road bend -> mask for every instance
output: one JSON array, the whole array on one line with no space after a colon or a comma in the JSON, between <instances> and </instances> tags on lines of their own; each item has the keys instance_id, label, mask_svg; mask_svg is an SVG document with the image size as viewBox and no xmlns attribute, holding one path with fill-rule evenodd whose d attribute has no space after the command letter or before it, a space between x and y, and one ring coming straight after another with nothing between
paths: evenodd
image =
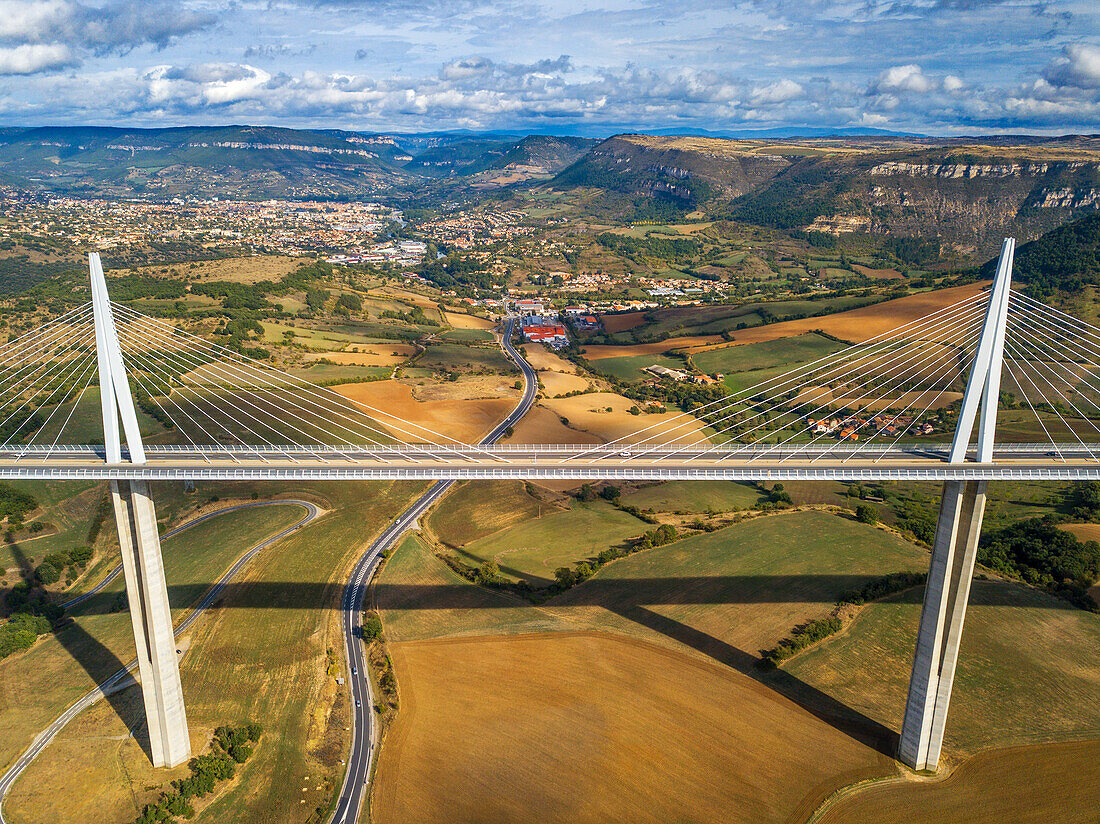
<instances>
[{"instance_id":1,"label":"road bend","mask_svg":"<svg viewBox=\"0 0 1100 824\"><path fill-rule=\"evenodd\" d=\"M174 631L177 636L188 629L217 599L226 587L257 554L320 516L323 510L311 502L298 499L280 499L238 505L211 512L179 526L162 536L167 538L214 517L238 510L256 507L290 504L304 507L307 513L292 525L252 547L235 562L207 592L199 603L181 622ZM0 824L7 824L3 816L2 802L18 778L64 728L70 722L82 712L106 696L132 685L135 681L132 674L137 665L136 658L75 702L47 728L38 735L32 743L0 778ZM76 605L102 590L119 573L120 565L93 589L67 602L65 606Z\"/></svg>"},{"instance_id":2,"label":"road bend","mask_svg":"<svg viewBox=\"0 0 1100 824\"><path fill-rule=\"evenodd\" d=\"M342 621L348 669L349 689L353 701L352 740L345 778L330 824L357 824L367 791L377 745L373 714L373 699L364 647L361 641L361 606L371 579L378 566L382 553L394 544L456 481L437 481L394 521L370 546L357 562L345 589L342 604L343 617ZM518 404L479 444L484 445L495 443L531 409L537 393L537 378L533 369L510 342L516 320L508 319L501 341L502 348L522 372L524 384L523 395Z\"/></svg>"}]
</instances>

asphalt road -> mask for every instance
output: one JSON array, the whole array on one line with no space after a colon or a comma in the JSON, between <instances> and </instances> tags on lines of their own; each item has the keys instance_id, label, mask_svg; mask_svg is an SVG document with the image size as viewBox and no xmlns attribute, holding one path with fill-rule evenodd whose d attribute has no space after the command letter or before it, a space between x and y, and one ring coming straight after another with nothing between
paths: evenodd
<instances>
[{"instance_id":1,"label":"asphalt road","mask_svg":"<svg viewBox=\"0 0 1100 824\"><path fill-rule=\"evenodd\" d=\"M330 820L332 824L356 824L367 792L376 745L373 718L373 702L364 647L360 641L361 605L382 553L391 546L447 491L454 481L437 481L381 534L357 561L345 590L342 604L345 647L348 664L349 689L353 702L352 740L345 779L334 814ZM535 372L510 342L514 321L509 321L502 340L503 349L522 371L524 383L523 395L517 406L480 443L491 444L499 439L529 411L536 397L537 383Z\"/></svg>"},{"instance_id":2,"label":"asphalt road","mask_svg":"<svg viewBox=\"0 0 1100 824\"><path fill-rule=\"evenodd\" d=\"M166 538L216 516L241 509L282 504L297 504L308 510L303 517L286 529L255 545L240 557L230 568L207 592L199 603L174 630L177 636L191 626L200 615L214 603L226 586L255 555L320 516L321 510L311 502L295 499L280 499L239 505L212 512L178 527L162 536ZM0 779L0 804L20 775L63 729L71 721L83 711L107 695L134 684L132 671L138 665L135 658L72 705L34 740L28 748ZM69 602L66 606L77 604L103 589L122 567L118 567L94 589ZM0 824L6 823L0 806Z\"/></svg>"}]
</instances>

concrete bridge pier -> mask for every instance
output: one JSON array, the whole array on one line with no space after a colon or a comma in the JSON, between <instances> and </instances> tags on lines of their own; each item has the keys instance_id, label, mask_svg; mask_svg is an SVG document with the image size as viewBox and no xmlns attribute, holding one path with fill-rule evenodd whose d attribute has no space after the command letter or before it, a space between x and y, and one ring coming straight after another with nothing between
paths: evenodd
<instances>
[{"instance_id":1,"label":"concrete bridge pier","mask_svg":"<svg viewBox=\"0 0 1100 824\"><path fill-rule=\"evenodd\" d=\"M152 763L156 767L174 767L189 759L191 751L175 642L154 506L144 481L111 481L111 493L118 532L130 614L135 640L141 685L149 734Z\"/></svg>"},{"instance_id":2,"label":"concrete bridge pier","mask_svg":"<svg viewBox=\"0 0 1100 824\"><path fill-rule=\"evenodd\" d=\"M981 528L986 498L984 481L948 481L944 485L919 630L898 752L899 760L917 770L935 770L938 764Z\"/></svg>"}]
</instances>

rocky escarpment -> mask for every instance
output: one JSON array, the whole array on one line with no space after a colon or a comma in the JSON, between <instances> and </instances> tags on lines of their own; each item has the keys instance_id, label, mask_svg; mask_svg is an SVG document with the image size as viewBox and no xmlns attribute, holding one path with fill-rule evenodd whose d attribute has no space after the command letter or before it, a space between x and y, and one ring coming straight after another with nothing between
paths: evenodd
<instances>
[{"instance_id":1,"label":"rocky escarpment","mask_svg":"<svg viewBox=\"0 0 1100 824\"><path fill-rule=\"evenodd\" d=\"M593 186L627 194L662 194L686 202L719 198L730 199L739 197L772 179L790 165L791 161L779 155L742 152L732 148L731 141L709 138L662 138L623 134L603 141L578 162L558 175L552 183L557 187Z\"/></svg>"}]
</instances>

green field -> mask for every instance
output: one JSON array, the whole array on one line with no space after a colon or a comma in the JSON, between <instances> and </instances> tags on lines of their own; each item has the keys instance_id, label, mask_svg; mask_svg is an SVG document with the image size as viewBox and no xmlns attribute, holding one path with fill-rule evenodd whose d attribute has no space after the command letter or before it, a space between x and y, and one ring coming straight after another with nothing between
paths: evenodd
<instances>
[{"instance_id":1,"label":"green field","mask_svg":"<svg viewBox=\"0 0 1100 824\"><path fill-rule=\"evenodd\" d=\"M848 348L846 344L840 343L815 333L809 333L787 338L703 351L691 356L696 368L705 373L737 373L771 368L775 366L815 360L829 354Z\"/></svg>"},{"instance_id":2,"label":"green field","mask_svg":"<svg viewBox=\"0 0 1100 824\"><path fill-rule=\"evenodd\" d=\"M599 373L625 381L630 382L642 379L657 377L643 371L647 367L655 365L682 371L687 369L686 365L683 360L659 354L603 358L591 362L593 368Z\"/></svg>"},{"instance_id":3,"label":"green field","mask_svg":"<svg viewBox=\"0 0 1100 824\"><path fill-rule=\"evenodd\" d=\"M554 572L558 567L567 566L642 534L649 526L635 517L601 501L587 503L575 503L570 510L553 512L542 517L529 518L523 522L467 544L459 551L468 562L480 564L488 560L496 561L505 577L511 580L525 580L537 587L545 586L554 581Z\"/></svg>"},{"instance_id":4,"label":"green field","mask_svg":"<svg viewBox=\"0 0 1100 824\"><path fill-rule=\"evenodd\" d=\"M132 630L127 612L111 610L124 601L121 575L100 595L73 610L73 624L52 636L47 636L26 653L14 655L0 663L0 710L6 720L0 735L0 763L5 764L76 697L133 656ZM165 573L170 586L173 615L177 620L247 546L301 518L301 507L288 505L242 510L199 524L175 537L163 541ZM111 537L115 525L110 521L103 531L105 540Z\"/></svg>"},{"instance_id":5,"label":"green field","mask_svg":"<svg viewBox=\"0 0 1100 824\"><path fill-rule=\"evenodd\" d=\"M762 492L747 483L699 481L674 481L655 484L622 494L623 503L635 506L643 510L650 509L663 512L690 512L705 513L710 511L723 512L752 508L758 501Z\"/></svg>"},{"instance_id":6,"label":"green field","mask_svg":"<svg viewBox=\"0 0 1100 824\"><path fill-rule=\"evenodd\" d=\"M492 332L488 330L474 329L451 329L441 335L441 339L451 342L467 343L470 342L478 343L485 342L490 342L494 340L494 336Z\"/></svg>"},{"instance_id":7,"label":"green field","mask_svg":"<svg viewBox=\"0 0 1100 824\"><path fill-rule=\"evenodd\" d=\"M469 635L510 634L548 631L567 628L567 624L550 613L506 592L475 586L452 570L416 535L408 535L399 545L378 576L374 588L375 603L382 610L387 641L404 641Z\"/></svg>"},{"instance_id":8,"label":"green field","mask_svg":"<svg viewBox=\"0 0 1100 824\"><path fill-rule=\"evenodd\" d=\"M426 520L427 527L443 542L451 546L461 546L518 523L558 511L561 507L548 503L543 503L528 492L529 486L517 481L465 481L458 484L432 509Z\"/></svg>"},{"instance_id":9,"label":"green field","mask_svg":"<svg viewBox=\"0 0 1100 824\"><path fill-rule=\"evenodd\" d=\"M325 501L331 513L256 557L213 610L188 632L181 670L193 742L200 747L216 725L251 718L263 722L265 734L254 756L217 800L198 814L193 821L265 822L308 814L330 802L344 773L340 761L346 751L347 695L326 673L325 649L341 645L336 608L350 558L423 488L416 485L363 483L301 485L297 491ZM82 714L33 766L7 800L14 822L49 820L58 822L98 820L129 821L175 774L153 769L126 728L141 716L136 690L130 689ZM0 665L0 692L9 705L3 743L6 761L92 680L86 674L72 679L72 655L80 655L100 677L118 666L110 652L124 659L133 645L125 612L91 615L77 622L83 631L60 645L50 639ZM252 530L227 530L228 520L216 519L165 544L170 597L179 608L200 592L244 549L273 530L270 512L283 512L283 522L301 512L297 507L263 508L267 520ZM49 789L62 780L73 790L63 805ZM25 702L19 697L36 688L51 699ZM278 491L281 485L256 485L260 495ZM42 667L42 656L53 649L51 667Z\"/></svg>"},{"instance_id":10,"label":"green field","mask_svg":"<svg viewBox=\"0 0 1100 824\"><path fill-rule=\"evenodd\" d=\"M734 667L750 669L759 651L772 646L798 624L827 615L841 595L882 574L899 571L924 571L928 562L926 552L888 532L824 512L802 511L761 517L711 533L693 536L664 547L639 553L602 568L591 580L546 603L563 611L586 604L598 604L599 609L588 608L589 620L600 626L653 640L676 640Z\"/></svg>"},{"instance_id":11,"label":"green field","mask_svg":"<svg viewBox=\"0 0 1100 824\"><path fill-rule=\"evenodd\" d=\"M465 346L454 343L434 343L429 345L426 351L416 362L418 367L441 371L484 371L506 374L515 371L515 366L497 346Z\"/></svg>"},{"instance_id":12,"label":"green field","mask_svg":"<svg viewBox=\"0 0 1100 824\"><path fill-rule=\"evenodd\" d=\"M1095 673L1100 647L1100 616L1077 609L1044 593L1016 583L978 580L973 585L946 731L945 747L956 752L973 752L986 747L1033 741L1100 735L1100 682ZM900 728L921 603L921 591L911 590L867 607L847 631L794 659L783 668L801 681L825 690L844 703L861 708L864 712L895 730Z\"/></svg>"}]
</instances>

